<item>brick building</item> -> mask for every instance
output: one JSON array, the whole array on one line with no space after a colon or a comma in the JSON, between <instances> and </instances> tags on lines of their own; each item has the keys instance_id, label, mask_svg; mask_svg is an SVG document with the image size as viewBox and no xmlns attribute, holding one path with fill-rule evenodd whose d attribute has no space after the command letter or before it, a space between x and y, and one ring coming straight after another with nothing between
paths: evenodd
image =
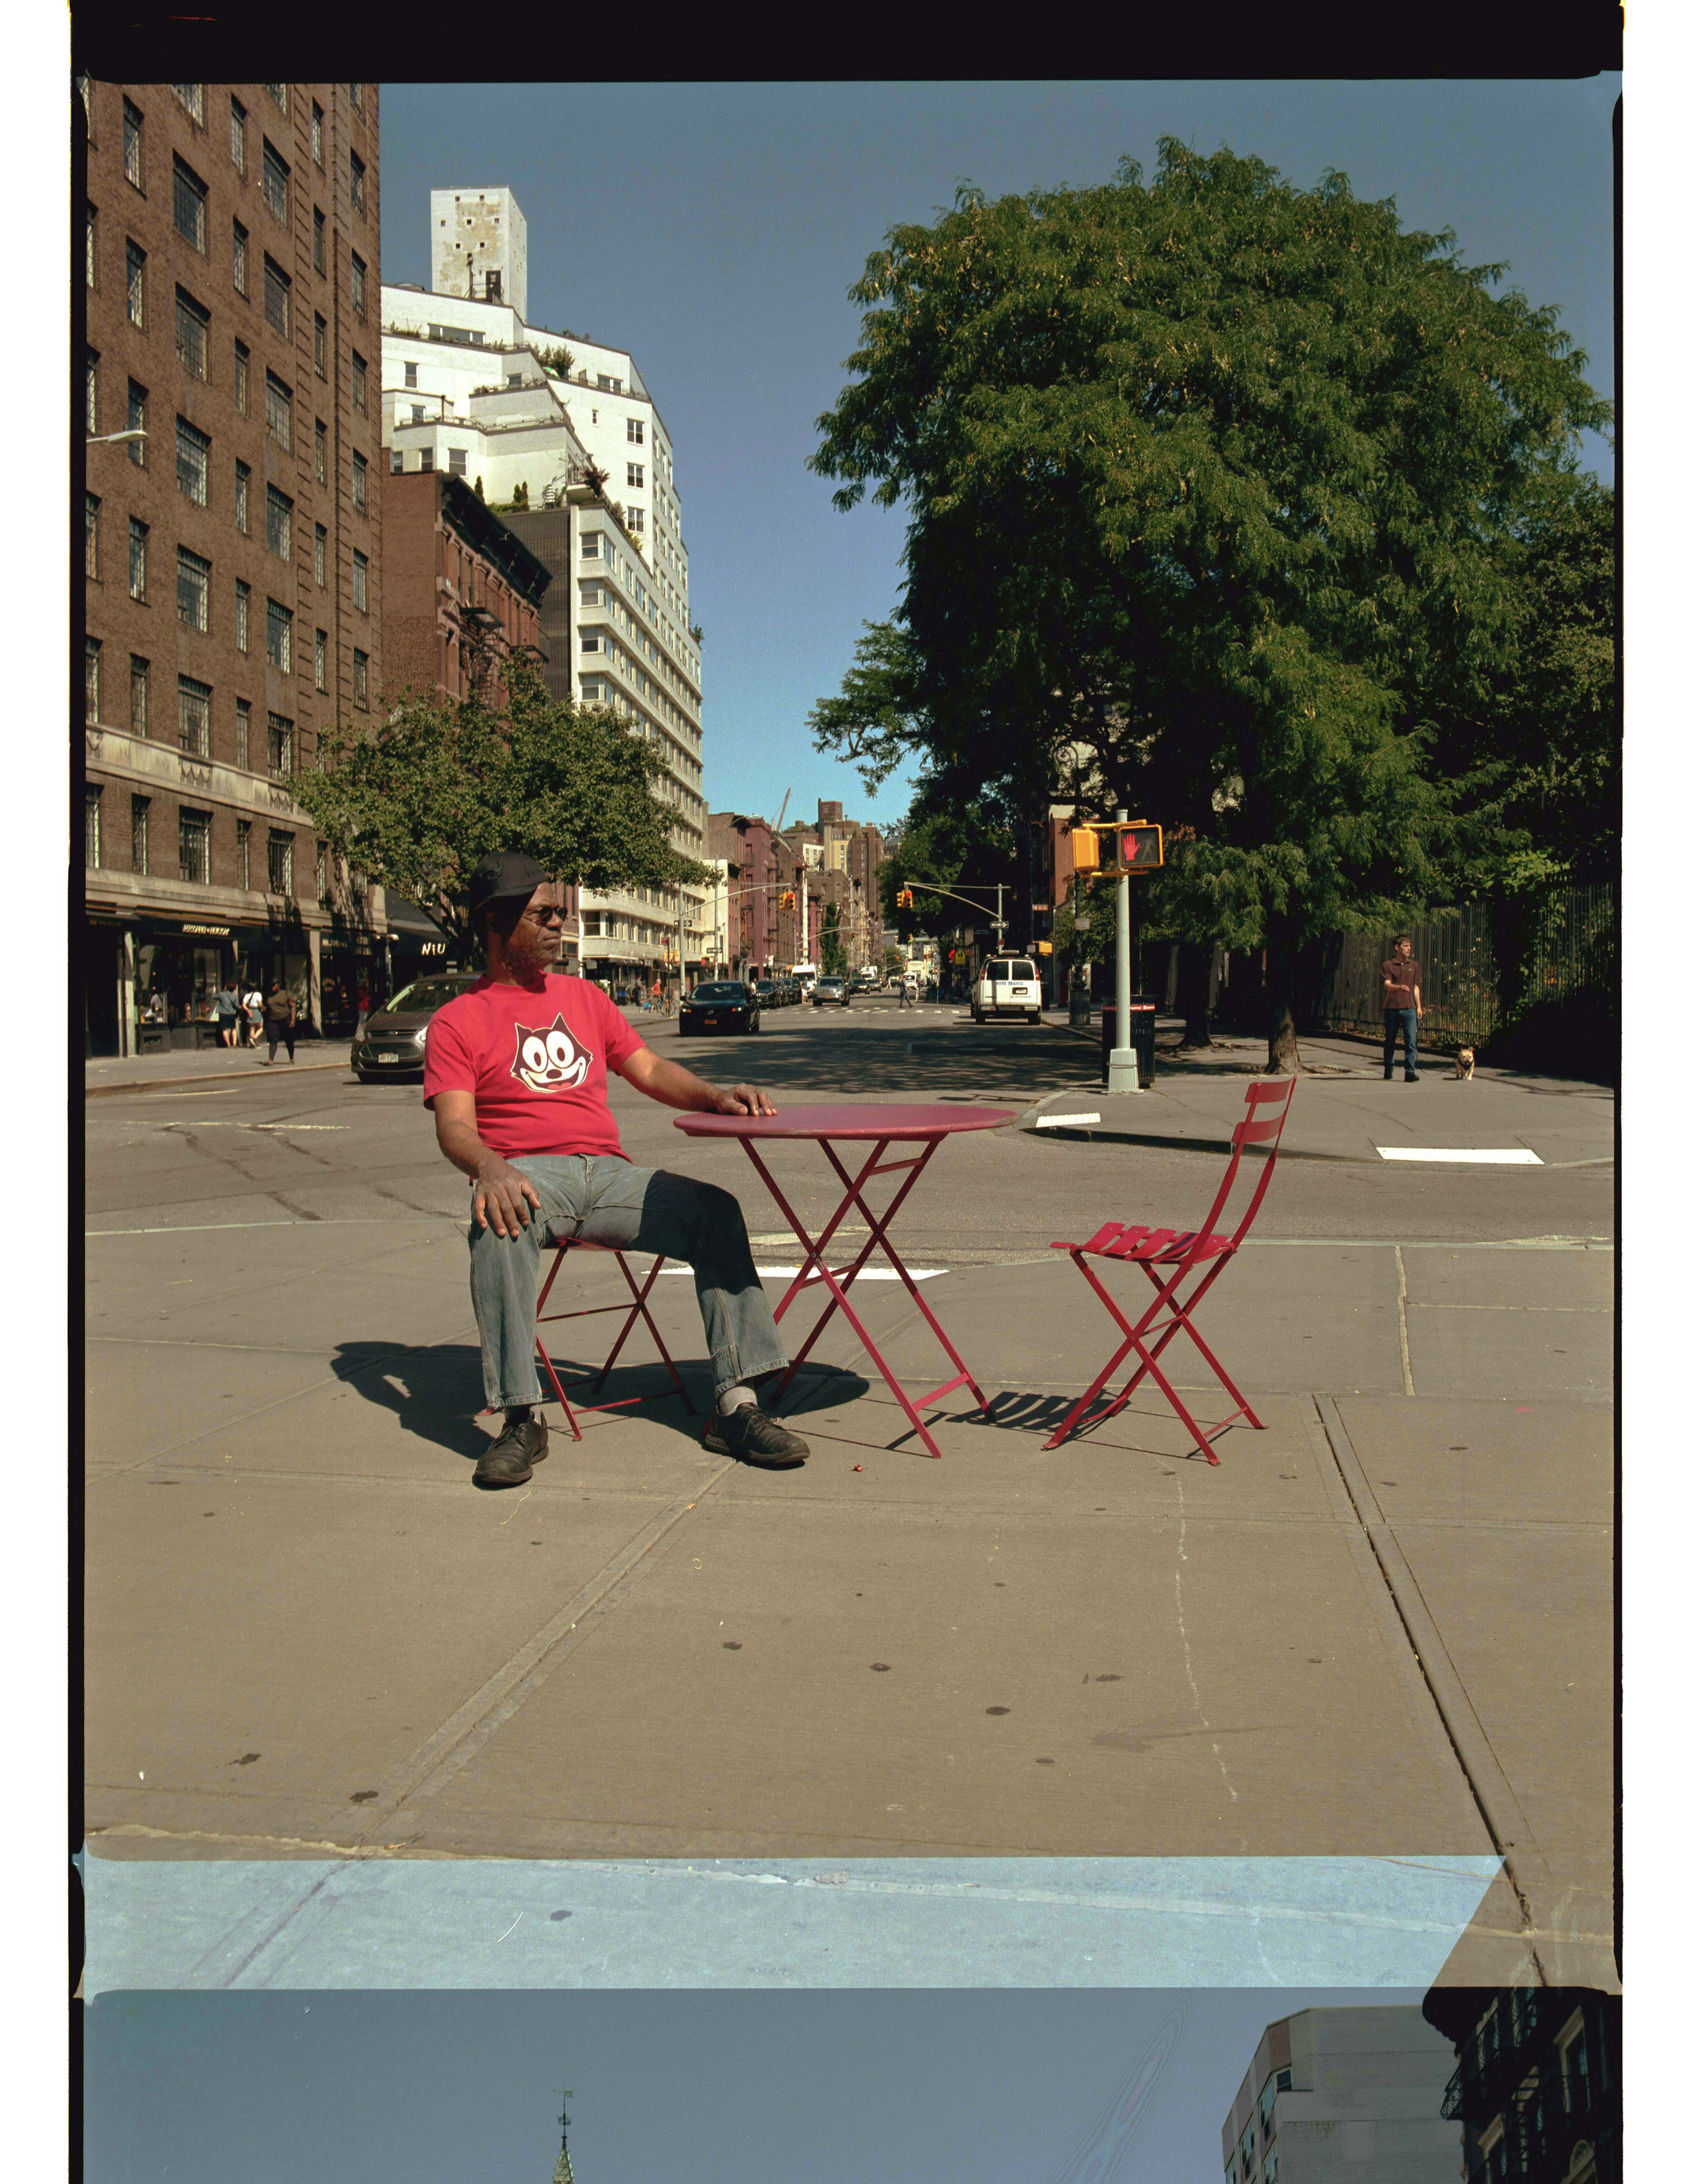
<instances>
[{"instance_id":1,"label":"brick building","mask_svg":"<svg viewBox=\"0 0 1700 2184\"><path fill-rule=\"evenodd\" d=\"M499 703L504 702L499 671L509 658L521 655L548 666L541 618L551 572L460 478L443 472L386 473L382 483L386 551L383 630L387 704L410 692L433 692L456 702L480 684ZM387 900L390 981L396 989L447 953L442 931L421 910L392 894ZM568 913L559 968L576 975L579 969L579 917L577 887L567 886L561 895Z\"/></svg>"},{"instance_id":2,"label":"brick building","mask_svg":"<svg viewBox=\"0 0 1700 2184\"><path fill-rule=\"evenodd\" d=\"M880 960L885 940L877 876L885 852L878 828L845 819L841 801L818 800L816 822L794 822L777 843L781 876L779 946L783 961L821 962L822 936L828 909L835 909L846 964L852 972Z\"/></svg>"},{"instance_id":3,"label":"brick building","mask_svg":"<svg viewBox=\"0 0 1700 2184\"><path fill-rule=\"evenodd\" d=\"M703 856L726 867L724 888L716 890L715 905L721 922L708 952L729 974L768 970L778 961L777 893L773 835L767 822L759 817L728 811L708 813L705 823Z\"/></svg>"},{"instance_id":4,"label":"brick building","mask_svg":"<svg viewBox=\"0 0 1700 2184\"><path fill-rule=\"evenodd\" d=\"M226 978L256 985L281 976L316 1027L334 1033L352 1025L383 928L382 894L328 855L283 783L337 723L367 726L383 683L378 101L376 84L117 84L81 80L86 142L85 485L86 989L88 1050L112 1053L206 1039L210 995Z\"/></svg>"}]
</instances>

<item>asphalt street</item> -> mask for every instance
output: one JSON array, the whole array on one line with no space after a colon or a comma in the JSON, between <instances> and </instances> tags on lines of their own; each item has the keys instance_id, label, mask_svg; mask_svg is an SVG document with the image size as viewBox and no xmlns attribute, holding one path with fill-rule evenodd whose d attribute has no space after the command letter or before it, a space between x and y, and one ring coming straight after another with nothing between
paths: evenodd
<instances>
[{"instance_id":1,"label":"asphalt street","mask_svg":"<svg viewBox=\"0 0 1700 2184\"><path fill-rule=\"evenodd\" d=\"M1056 1023L974 1026L956 1008L900 1011L884 998L846 1010L781 1011L753 1039L681 1039L672 1022L639 1018L646 1039L718 1081L754 1080L779 1101L945 1098L1098 1118L1091 1125L955 1138L935 1159L893 1233L991 1401L945 1400L931 1462L841 1321L823 1339L789 1404L815 1451L802 1472L767 1475L715 1458L635 1335L606 1392L642 1405L589 1415L519 1493L479 1496L468 1477L487 1434L465 1270L465 1183L438 1156L417 1083L365 1087L308 1048L295 1071L212 1054L175 1081L102 1086L86 1107L88 1841L97 1857L1502 1856L1507 1863L1446 1976L1612 1981L1612 1458L1614 1101L1602 1088L1524 1076L1384 1084L1371 1050L1309 1041L1285 1147L1254 1236L1200 1320L1267 1426L1229 1431L1207 1467L1159 1397L1047 1455L1042 1443L1112 1346L1114 1329L1053 1240L1082 1238L1109 1217L1190 1226L1207 1208L1257 1053L1248 1045L1171 1067L1134 1101L1096 1091L1096 1048ZM738 1194L776 1302L799 1247L738 1146L686 1140L666 1111L616 1085L612 1100L630 1155L717 1180ZM862 1282L857 1307L909 1388L944 1379L925 1324L896 1282ZM699 1409L707 1393L690 1279L663 1274L657 1314ZM816 1147L778 1151L783 1187L812 1230L840 1195ZM582 1302L613 1301L610 1261L569 1267ZM1388 1158L1399 1151L1518 1154L1519 1165ZM578 1323L581 1361L607 1320Z\"/></svg>"}]
</instances>

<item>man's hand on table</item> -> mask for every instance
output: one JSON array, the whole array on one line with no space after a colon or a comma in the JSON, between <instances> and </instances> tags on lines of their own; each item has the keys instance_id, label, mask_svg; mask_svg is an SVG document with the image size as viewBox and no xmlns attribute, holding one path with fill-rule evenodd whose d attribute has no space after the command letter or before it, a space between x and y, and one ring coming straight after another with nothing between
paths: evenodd
<instances>
[{"instance_id":1,"label":"man's hand on table","mask_svg":"<svg viewBox=\"0 0 1700 2184\"><path fill-rule=\"evenodd\" d=\"M715 1091L710 1112L728 1115L748 1114L753 1116L770 1117L777 1115L778 1110L765 1094L746 1084L739 1084L729 1089Z\"/></svg>"},{"instance_id":2,"label":"man's hand on table","mask_svg":"<svg viewBox=\"0 0 1700 2184\"><path fill-rule=\"evenodd\" d=\"M499 1237L517 1236L530 1223L530 1209L540 1207L540 1196L529 1178L499 1155L489 1153L480 1162L472 1180L472 1212L479 1228L493 1228Z\"/></svg>"}]
</instances>

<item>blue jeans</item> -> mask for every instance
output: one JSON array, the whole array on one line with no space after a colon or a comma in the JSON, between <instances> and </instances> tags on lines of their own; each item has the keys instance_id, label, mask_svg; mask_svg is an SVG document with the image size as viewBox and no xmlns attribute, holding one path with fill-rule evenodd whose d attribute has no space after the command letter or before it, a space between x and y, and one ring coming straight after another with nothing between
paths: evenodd
<instances>
[{"instance_id":1,"label":"blue jeans","mask_svg":"<svg viewBox=\"0 0 1700 2184\"><path fill-rule=\"evenodd\" d=\"M545 1242L584 1241L676 1260L692 1266L712 1366L715 1394L783 1369L788 1362L753 1261L741 1207L729 1191L672 1172L638 1167L616 1156L526 1156L510 1163L532 1183L542 1203L517 1236L501 1237L491 1228L470 1227L471 1294L481 1337L486 1401L493 1410L539 1401L535 1342L539 1255Z\"/></svg>"},{"instance_id":2,"label":"blue jeans","mask_svg":"<svg viewBox=\"0 0 1700 2184\"><path fill-rule=\"evenodd\" d=\"M1384 1072L1391 1075L1393 1067L1396 1048L1402 1031L1405 1057L1405 1073L1408 1077L1417 1074L1417 1011L1413 1008L1385 1010Z\"/></svg>"}]
</instances>

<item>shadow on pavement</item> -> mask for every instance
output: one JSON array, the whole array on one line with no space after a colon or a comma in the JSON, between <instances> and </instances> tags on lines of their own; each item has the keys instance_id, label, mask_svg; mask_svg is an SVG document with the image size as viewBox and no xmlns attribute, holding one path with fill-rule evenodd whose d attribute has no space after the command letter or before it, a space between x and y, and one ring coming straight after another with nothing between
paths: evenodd
<instances>
[{"instance_id":1,"label":"shadow on pavement","mask_svg":"<svg viewBox=\"0 0 1700 2184\"><path fill-rule=\"evenodd\" d=\"M731 1042L716 1037L686 1037L646 1027L646 1035L665 1052L700 1072L707 1052L733 1044L738 1071L760 1082L783 1084L792 1093L813 1092L826 1097L886 1096L1003 1095L1024 1105L1036 1085L1097 1076L1097 1050L1056 1026L988 1025L921 1016L909 1022L893 1017L872 1036L867 1027L845 1024L842 1039L824 1038L814 1024L790 1026L770 1020L758 1037Z\"/></svg>"}]
</instances>

